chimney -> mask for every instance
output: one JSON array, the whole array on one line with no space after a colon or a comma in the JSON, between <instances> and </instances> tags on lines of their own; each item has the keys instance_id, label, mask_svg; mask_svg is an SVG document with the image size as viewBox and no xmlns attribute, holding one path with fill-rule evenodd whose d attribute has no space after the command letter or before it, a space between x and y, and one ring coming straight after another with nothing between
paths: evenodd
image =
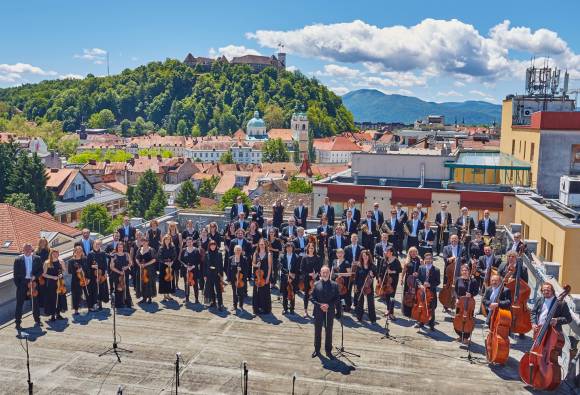
<instances>
[{"instance_id":1,"label":"chimney","mask_svg":"<svg viewBox=\"0 0 580 395\"><path fill-rule=\"evenodd\" d=\"M110 159L105 159L105 163L108 164L112 163L111 162Z\"/></svg>"},{"instance_id":2,"label":"chimney","mask_svg":"<svg viewBox=\"0 0 580 395\"><path fill-rule=\"evenodd\" d=\"M89 164L94 166L95 164L96 166L96 160L93 159L89 159Z\"/></svg>"},{"instance_id":3,"label":"chimney","mask_svg":"<svg viewBox=\"0 0 580 395\"><path fill-rule=\"evenodd\" d=\"M353 176L353 181L356 186L358 183L358 181L359 171L354 171L352 172Z\"/></svg>"},{"instance_id":4,"label":"chimney","mask_svg":"<svg viewBox=\"0 0 580 395\"><path fill-rule=\"evenodd\" d=\"M134 159L139 159L139 154L137 153L135 154L134 155Z\"/></svg>"}]
</instances>

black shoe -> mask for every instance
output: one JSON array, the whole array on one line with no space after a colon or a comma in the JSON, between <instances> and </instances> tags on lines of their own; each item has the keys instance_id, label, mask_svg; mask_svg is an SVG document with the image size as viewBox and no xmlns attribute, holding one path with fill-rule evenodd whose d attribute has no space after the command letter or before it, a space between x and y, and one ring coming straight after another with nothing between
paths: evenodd
<instances>
[{"instance_id":1,"label":"black shoe","mask_svg":"<svg viewBox=\"0 0 580 395\"><path fill-rule=\"evenodd\" d=\"M327 358L331 360L335 360L336 359L334 355L330 352L326 352L326 354Z\"/></svg>"},{"instance_id":2,"label":"black shoe","mask_svg":"<svg viewBox=\"0 0 580 395\"><path fill-rule=\"evenodd\" d=\"M48 322L52 322L51 323L56 321L56 319L53 315L52 317L48 319Z\"/></svg>"},{"instance_id":3,"label":"black shoe","mask_svg":"<svg viewBox=\"0 0 580 395\"><path fill-rule=\"evenodd\" d=\"M524 334L519 334L519 339L525 339L526 337L526 335Z\"/></svg>"},{"instance_id":4,"label":"black shoe","mask_svg":"<svg viewBox=\"0 0 580 395\"><path fill-rule=\"evenodd\" d=\"M64 320L64 317L63 317L59 314L55 317L59 320Z\"/></svg>"},{"instance_id":5,"label":"black shoe","mask_svg":"<svg viewBox=\"0 0 580 395\"><path fill-rule=\"evenodd\" d=\"M17 331L21 331L22 328L20 323L17 323L15 326Z\"/></svg>"},{"instance_id":6,"label":"black shoe","mask_svg":"<svg viewBox=\"0 0 580 395\"><path fill-rule=\"evenodd\" d=\"M290 314L295 314L294 309L290 309Z\"/></svg>"},{"instance_id":7,"label":"black shoe","mask_svg":"<svg viewBox=\"0 0 580 395\"><path fill-rule=\"evenodd\" d=\"M435 330L434 325L429 325L430 330L433 331Z\"/></svg>"},{"instance_id":8,"label":"black shoe","mask_svg":"<svg viewBox=\"0 0 580 395\"><path fill-rule=\"evenodd\" d=\"M221 304L218 308L218 309L220 312L224 310L224 306L222 305Z\"/></svg>"},{"instance_id":9,"label":"black shoe","mask_svg":"<svg viewBox=\"0 0 580 395\"><path fill-rule=\"evenodd\" d=\"M311 356L313 358L319 357L320 355L319 351L314 351Z\"/></svg>"}]
</instances>

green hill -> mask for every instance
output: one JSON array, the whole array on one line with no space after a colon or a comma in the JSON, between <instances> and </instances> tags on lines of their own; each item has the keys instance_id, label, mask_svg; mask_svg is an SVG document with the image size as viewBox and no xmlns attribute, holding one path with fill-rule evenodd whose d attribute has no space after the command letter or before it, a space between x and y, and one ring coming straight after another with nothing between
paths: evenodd
<instances>
[{"instance_id":1,"label":"green hill","mask_svg":"<svg viewBox=\"0 0 580 395\"><path fill-rule=\"evenodd\" d=\"M501 106L481 101L450 102L444 103L427 102L414 97L393 94L388 95L376 90L368 89L362 89L347 93L342 97L344 105L352 112L356 121L385 122L396 122L411 123L430 114L444 115L449 123L457 119L460 123L463 119L468 124L489 124L494 121L499 122L501 118Z\"/></svg>"},{"instance_id":2,"label":"green hill","mask_svg":"<svg viewBox=\"0 0 580 395\"><path fill-rule=\"evenodd\" d=\"M305 106L315 137L353 129L353 116L343 105L341 98L314 79L310 79L298 72L290 72L268 68L253 74L248 66L231 65L217 62L208 73L190 67L177 60L167 60L163 62L153 62L132 70L128 69L117 75L106 77L96 77L90 74L82 80L52 80L0 90L0 101L16 107L30 120L45 121L62 121L64 131L75 131L83 121L96 122L95 114L107 109L113 113L115 123L120 124L123 135L138 134L144 131L142 127L128 127L130 121L164 130L169 134L230 134L247 123L257 108L270 127L289 127L291 115L297 106ZM107 111L107 126L113 121Z\"/></svg>"}]
</instances>

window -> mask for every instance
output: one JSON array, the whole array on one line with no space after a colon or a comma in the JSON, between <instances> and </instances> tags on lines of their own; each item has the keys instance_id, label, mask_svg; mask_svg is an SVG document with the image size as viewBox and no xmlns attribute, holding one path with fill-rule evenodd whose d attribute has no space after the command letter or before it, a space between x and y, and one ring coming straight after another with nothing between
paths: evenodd
<instances>
[{"instance_id":1,"label":"window","mask_svg":"<svg viewBox=\"0 0 580 395\"><path fill-rule=\"evenodd\" d=\"M523 221L521 221L521 234L523 239L525 239L529 238L529 226Z\"/></svg>"},{"instance_id":2,"label":"window","mask_svg":"<svg viewBox=\"0 0 580 395\"><path fill-rule=\"evenodd\" d=\"M525 160L526 156L526 151L527 141L524 141L523 159Z\"/></svg>"},{"instance_id":3,"label":"window","mask_svg":"<svg viewBox=\"0 0 580 395\"><path fill-rule=\"evenodd\" d=\"M546 255L546 260L550 262L552 262L553 258L553 246L551 243L547 242Z\"/></svg>"},{"instance_id":4,"label":"window","mask_svg":"<svg viewBox=\"0 0 580 395\"><path fill-rule=\"evenodd\" d=\"M530 146L530 162L532 162L534 161L535 151L534 153L535 147L535 143L532 142Z\"/></svg>"},{"instance_id":5,"label":"window","mask_svg":"<svg viewBox=\"0 0 580 395\"><path fill-rule=\"evenodd\" d=\"M12 242L11 240L7 240L3 242L2 247L3 248L9 248Z\"/></svg>"},{"instance_id":6,"label":"window","mask_svg":"<svg viewBox=\"0 0 580 395\"><path fill-rule=\"evenodd\" d=\"M547 242L542 236L540 244L540 252L539 254L540 258L544 259L546 255L546 246Z\"/></svg>"},{"instance_id":7,"label":"window","mask_svg":"<svg viewBox=\"0 0 580 395\"><path fill-rule=\"evenodd\" d=\"M519 142L519 151L517 152L521 153L522 143L521 139Z\"/></svg>"}]
</instances>

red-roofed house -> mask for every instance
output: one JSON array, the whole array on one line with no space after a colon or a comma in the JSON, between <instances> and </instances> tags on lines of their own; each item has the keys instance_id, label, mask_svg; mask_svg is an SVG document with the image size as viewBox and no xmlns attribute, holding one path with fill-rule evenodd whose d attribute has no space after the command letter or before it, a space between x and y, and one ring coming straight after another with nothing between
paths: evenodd
<instances>
[{"instance_id":1,"label":"red-roofed house","mask_svg":"<svg viewBox=\"0 0 580 395\"><path fill-rule=\"evenodd\" d=\"M358 152L362 151L362 148L350 139L343 136L334 136L336 137L322 138L313 140L313 147L315 151L316 159L316 163L347 163L351 161L352 152Z\"/></svg>"},{"instance_id":2,"label":"red-roofed house","mask_svg":"<svg viewBox=\"0 0 580 395\"><path fill-rule=\"evenodd\" d=\"M91 184L85 175L78 169L50 169L46 171L47 177L47 188L54 192L57 200L62 201L77 200L86 198L95 194Z\"/></svg>"}]
</instances>

